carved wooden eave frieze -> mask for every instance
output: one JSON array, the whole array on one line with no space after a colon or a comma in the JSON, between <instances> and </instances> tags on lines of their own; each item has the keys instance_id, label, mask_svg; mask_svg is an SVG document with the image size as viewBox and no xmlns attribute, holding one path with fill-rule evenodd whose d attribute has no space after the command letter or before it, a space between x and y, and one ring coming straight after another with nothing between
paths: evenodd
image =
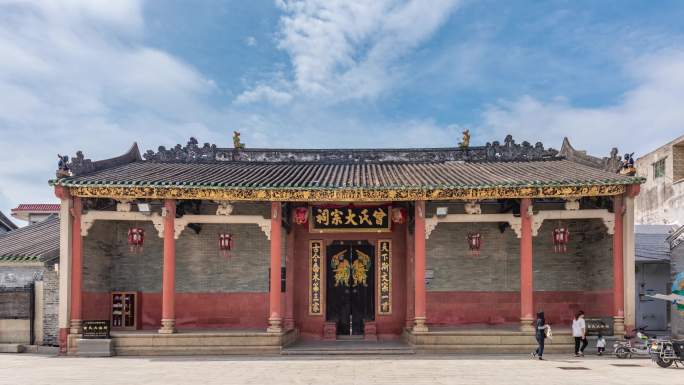
<instances>
[{"instance_id":1,"label":"carved wooden eave frieze","mask_svg":"<svg viewBox=\"0 0 684 385\"><path fill-rule=\"evenodd\" d=\"M162 211L161 215L158 213L152 213L148 215L138 212L100 211L96 210L92 210L81 214L81 236L87 236L95 221L127 221L142 222L151 221L160 238L164 238L164 219L166 212ZM271 227L271 223L270 219L255 215L185 215L179 218L175 218L174 225L174 238L178 239L186 227L191 223L214 224L256 224L265 234L267 239L270 239Z\"/></svg>"},{"instance_id":2,"label":"carved wooden eave frieze","mask_svg":"<svg viewBox=\"0 0 684 385\"><path fill-rule=\"evenodd\" d=\"M521 218L515 216L511 213L505 213L501 214L449 214L442 217L434 216L425 219L425 238L428 239L439 223L508 223L519 239L521 236Z\"/></svg>"},{"instance_id":3,"label":"carved wooden eave frieze","mask_svg":"<svg viewBox=\"0 0 684 385\"><path fill-rule=\"evenodd\" d=\"M144 222L151 221L157 231L160 238L164 238L164 233L163 216L157 213L152 213L148 215L139 212L109 211L91 210L81 214L81 236L87 236L95 221L129 221Z\"/></svg>"},{"instance_id":4,"label":"carved wooden eave frieze","mask_svg":"<svg viewBox=\"0 0 684 385\"><path fill-rule=\"evenodd\" d=\"M607 230L607 233L613 235L615 230L615 215L607 210L603 209L569 210L543 210L533 214L531 206L528 214L531 218L532 226L532 235L536 237L539 233L540 228L545 220L568 220L591 219L601 219ZM441 217L435 216L425 219L425 237L428 239L439 223L490 223L494 222L503 223L508 223L519 239L521 236L521 218L510 213L505 214L451 214Z\"/></svg>"},{"instance_id":5,"label":"carved wooden eave frieze","mask_svg":"<svg viewBox=\"0 0 684 385\"><path fill-rule=\"evenodd\" d=\"M565 220L588 219L601 219L607 230L607 233L612 235L615 231L615 214L605 209L586 209L584 210L548 210L540 211L533 215L532 220L532 232L533 236L537 236L542 225L545 220Z\"/></svg>"},{"instance_id":6,"label":"carved wooden eave frieze","mask_svg":"<svg viewBox=\"0 0 684 385\"><path fill-rule=\"evenodd\" d=\"M178 239L183 231L189 223L206 224L255 224L261 229L270 241L271 229L271 220L257 215L231 215L227 216L223 215L184 215L182 218L176 218L174 223L175 227L175 239Z\"/></svg>"},{"instance_id":7,"label":"carved wooden eave frieze","mask_svg":"<svg viewBox=\"0 0 684 385\"><path fill-rule=\"evenodd\" d=\"M227 201L283 201L306 202L336 201L341 202L365 202L410 201L422 200L429 201L452 200L462 200L466 201L496 199L547 198L561 198L622 195L627 190L625 185L585 185L581 186L505 187L477 188L447 188L419 189L399 188L395 189L355 188L338 188L334 189L316 188L225 188L126 186L82 186L70 187L71 195L87 198L110 198L119 200L134 199L181 199Z\"/></svg>"}]
</instances>

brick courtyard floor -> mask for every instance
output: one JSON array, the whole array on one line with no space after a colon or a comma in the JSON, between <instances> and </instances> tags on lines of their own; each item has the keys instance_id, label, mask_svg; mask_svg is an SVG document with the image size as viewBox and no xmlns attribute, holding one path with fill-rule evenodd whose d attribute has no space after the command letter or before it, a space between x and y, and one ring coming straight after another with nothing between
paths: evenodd
<instances>
[{"instance_id":1,"label":"brick courtyard floor","mask_svg":"<svg viewBox=\"0 0 684 385\"><path fill-rule=\"evenodd\" d=\"M607 358L590 357L583 359L558 355L549 356L547 361L531 360L521 356L426 356L392 357L363 356L314 358L306 357L193 357L115 358L76 358L54 357L24 354L1 354L0 359L0 384L60 385L65 384L123 384L127 385L146 384L193 384L202 385L225 384L485 384L553 385L558 384L586 385L593 384L684 384L684 369L661 369L647 359L622 360Z\"/></svg>"}]
</instances>

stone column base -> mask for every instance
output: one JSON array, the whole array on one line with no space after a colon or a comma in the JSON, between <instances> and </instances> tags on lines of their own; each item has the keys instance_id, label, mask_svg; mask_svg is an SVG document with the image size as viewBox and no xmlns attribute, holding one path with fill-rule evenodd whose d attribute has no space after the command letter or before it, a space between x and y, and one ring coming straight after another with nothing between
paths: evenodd
<instances>
[{"instance_id":1,"label":"stone column base","mask_svg":"<svg viewBox=\"0 0 684 385\"><path fill-rule=\"evenodd\" d=\"M282 324L282 319L278 317L277 318L273 317L275 318L269 318L269 325L267 329L268 334L269 333L282 333L283 329Z\"/></svg>"},{"instance_id":2,"label":"stone column base","mask_svg":"<svg viewBox=\"0 0 684 385\"><path fill-rule=\"evenodd\" d=\"M162 326L161 327L158 331L159 334L171 334L176 333L175 323L175 319L162 319L161 322Z\"/></svg>"},{"instance_id":3,"label":"stone column base","mask_svg":"<svg viewBox=\"0 0 684 385\"><path fill-rule=\"evenodd\" d=\"M536 332L534 324L534 319L530 318L521 318L520 321L520 331L523 332Z\"/></svg>"},{"instance_id":4,"label":"stone column base","mask_svg":"<svg viewBox=\"0 0 684 385\"><path fill-rule=\"evenodd\" d=\"M426 324L426 318L424 317L415 317L414 319L413 332L428 332L428 328Z\"/></svg>"},{"instance_id":5,"label":"stone column base","mask_svg":"<svg viewBox=\"0 0 684 385\"><path fill-rule=\"evenodd\" d=\"M626 330L625 331L624 317L622 316L616 316L614 317L613 318L614 322L613 329L614 336L620 336L625 334Z\"/></svg>"},{"instance_id":6,"label":"stone column base","mask_svg":"<svg viewBox=\"0 0 684 385\"><path fill-rule=\"evenodd\" d=\"M72 319L70 323L70 329L69 334L82 334L82 320L78 319Z\"/></svg>"}]
</instances>

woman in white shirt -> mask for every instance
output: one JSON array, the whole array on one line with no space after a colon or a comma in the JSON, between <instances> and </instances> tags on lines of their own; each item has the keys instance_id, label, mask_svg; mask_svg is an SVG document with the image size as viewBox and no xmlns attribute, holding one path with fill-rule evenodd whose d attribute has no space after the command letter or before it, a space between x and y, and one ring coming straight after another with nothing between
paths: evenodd
<instances>
[{"instance_id":1,"label":"woman in white shirt","mask_svg":"<svg viewBox=\"0 0 684 385\"><path fill-rule=\"evenodd\" d=\"M572 331L575 343L575 357L584 356L584 350L588 344L588 341L586 337L586 324L584 318L584 312L580 310L575 316L572 325Z\"/></svg>"}]
</instances>

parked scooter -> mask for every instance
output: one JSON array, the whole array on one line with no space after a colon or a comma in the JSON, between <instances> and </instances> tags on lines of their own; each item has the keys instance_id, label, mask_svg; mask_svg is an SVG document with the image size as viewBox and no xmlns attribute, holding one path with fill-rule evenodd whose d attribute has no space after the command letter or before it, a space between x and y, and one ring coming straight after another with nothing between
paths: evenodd
<instances>
[{"instance_id":1,"label":"parked scooter","mask_svg":"<svg viewBox=\"0 0 684 385\"><path fill-rule=\"evenodd\" d=\"M646 328L632 329L632 332L636 332L636 336L632 335L624 335L624 341L617 342L613 345L614 349L614 353L617 357L622 359L627 358L632 358L633 355L642 356L649 356L652 342L656 341L656 337L650 337L645 334ZM632 344L632 340L636 337L636 341Z\"/></svg>"},{"instance_id":2,"label":"parked scooter","mask_svg":"<svg viewBox=\"0 0 684 385\"><path fill-rule=\"evenodd\" d=\"M674 363L677 368L680 364L684 367L684 340L660 339L662 340L653 341L650 350L652 360L657 363L660 367L665 368L669 367Z\"/></svg>"}]
</instances>

